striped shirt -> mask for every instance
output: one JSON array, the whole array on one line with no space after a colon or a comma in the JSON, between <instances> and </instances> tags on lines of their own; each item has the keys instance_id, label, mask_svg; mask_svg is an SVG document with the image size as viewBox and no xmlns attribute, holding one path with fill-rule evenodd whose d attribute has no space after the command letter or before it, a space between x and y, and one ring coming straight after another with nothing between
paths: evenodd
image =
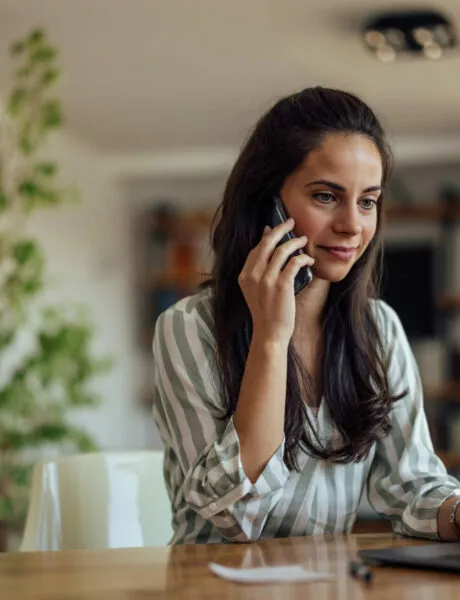
<instances>
[{"instance_id":1,"label":"striped shirt","mask_svg":"<svg viewBox=\"0 0 460 600\"><path fill-rule=\"evenodd\" d=\"M389 377L391 392L395 394L407 388L410 392L391 409L392 432L386 437L375 442L367 458L359 462L340 464L314 458L299 450L299 471L289 471L284 462L284 440L254 484L246 477L241 461L239 441L232 418L228 418L219 391L210 289L183 299L160 315L157 321L153 343L154 363L154 417L164 445L164 476L172 507L174 532L170 544L244 542L267 538L317 534L341 534L350 532L355 521L362 494L366 490L369 502L376 512L391 520L393 530L398 533L438 540L437 513L440 506L449 496L460 495L460 483L446 473L444 465L434 452L425 416L421 383L417 367L405 333L395 312L381 300L372 301L389 360ZM322 401L317 416L311 411L310 416L321 440L333 440L336 431Z\"/></svg>"}]
</instances>

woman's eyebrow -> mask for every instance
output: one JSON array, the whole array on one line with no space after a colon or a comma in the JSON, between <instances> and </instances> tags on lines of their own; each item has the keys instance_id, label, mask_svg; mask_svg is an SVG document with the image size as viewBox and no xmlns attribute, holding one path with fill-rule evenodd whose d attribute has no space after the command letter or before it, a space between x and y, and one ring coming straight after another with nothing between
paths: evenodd
<instances>
[{"instance_id":1,"label":"woman's eyebrow","mask_svg":"<svg viewBox=\"0 0 460 600\"><path fill-rule=\"evenodd\" d=\"M325 185L337 191L344 192L346 191L346 188L339 184L328 180L321 179L317 180L307 183L305 187L311 186L316 184ZM364 193L367 193L377 191L381 191L381 185L374 185L376 186L371 186L363 190Z\"/></svg>"}]
</instances>

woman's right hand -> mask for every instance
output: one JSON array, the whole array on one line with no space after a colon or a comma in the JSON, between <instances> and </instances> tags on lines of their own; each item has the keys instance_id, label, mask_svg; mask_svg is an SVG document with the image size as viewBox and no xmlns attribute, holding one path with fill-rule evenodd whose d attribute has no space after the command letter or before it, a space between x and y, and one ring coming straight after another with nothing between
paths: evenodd
<instances>
[{"instance_id":1,"label":"woman's right hand","mask_svg":"<svg viewBox=\"0 0 460 600\"><path fill-rule=\"evenodd\" d=\"M253 325L253 335L266 341L272 341L288 343L293 334L295 325L295 305L294 282L295 277L301 268L307 265L311 266L314 262L313 258L304 253L290 257L294 251L305 246L308 239L304 236L295 238L276 247L284 235L294 228L294 219L289 219L273 229L266 227L260 242L250 252L239 276L238 281L251 313Z\"/></svg>"}]
</instances>

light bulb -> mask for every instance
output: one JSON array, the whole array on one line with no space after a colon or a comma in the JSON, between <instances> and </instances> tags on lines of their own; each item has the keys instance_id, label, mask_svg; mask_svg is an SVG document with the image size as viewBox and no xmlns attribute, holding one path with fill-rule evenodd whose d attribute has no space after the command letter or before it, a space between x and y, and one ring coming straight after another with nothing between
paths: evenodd
<instances>
[{"instance_id":1,"label":"light bulb","mask_svg":"<svg viewBox=\"0 0 460 600\"><path fill-rule=\"evenodd\" d=\"M440 46L445 48L450 46L452 43L452 34L448 26L441 25L437 25L433 30L434 36L434 41L438 43Z\"/></svg>"},{"instance_id":2,"label":"light bulb","mask_svg":"<svg viewBox=\"0 0 460 600\"><path fill-rule=\"evenodd\" d=\"M391 45L395 49L399 50L403 49L406 45L405 36L401 30L394 28L385 30L384 35L387 44Z\"/></svg>"},{"instance_id":3,"label":"light bulb","mask_svg":"<svg viewBox=\"0 0 460 600\"><path fill-rule=\"evenodd\" d=\"M443 50L442 49L438 44L432 43L433 44L428 44L424 46L423 51L426 57L432 60L436 60L440 58L443 54Z\"/></svg>"},{"instance_id":4,"label":"light bulb","mask_svg":"<svg viewBox=\"0 0 460 600\"><path fill-rule=\"evenodd\" d=\"M433 32L424 27L418 27L412 30L412 34L414 38L419 45L424 46L433 42Z\"/></svg>"},{"instance_id":5,"label":"light bulb","mask_svg":"<svg viewBox=\"0 0 460 600\"><path fill-rule=\"evenodd\" d=\"M373 48L376 48L385 44L385 36L381 32L374 30L370 30L365 33L365 40L368 45Z\"/></svg>"},{"instance_id":6,"label":"light bulb","mask_svg":"<svg viewBox=\"0 0 460 600\"><path fill-rule=\"evenodd\" d=\"M382 62L391 62L395 60L396 56L396 51L389 45L385 44L377 48L375 53L377 58Z\"/></svg>"}]
</instances>

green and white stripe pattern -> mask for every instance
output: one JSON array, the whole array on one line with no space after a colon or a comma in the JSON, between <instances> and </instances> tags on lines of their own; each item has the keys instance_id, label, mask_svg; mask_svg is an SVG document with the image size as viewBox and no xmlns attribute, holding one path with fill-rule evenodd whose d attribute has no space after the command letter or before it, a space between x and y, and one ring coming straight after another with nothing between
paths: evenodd
<instances>
[{"instance_id":1,"label":"green and white stripe pattern","mask_svg":"<svg viewBox=\"0 0 460 600\"><path fill-rule=\"evenodd\" d=\"M204 290L179 302L160 315L157 321L153 345L154 361L154 418L165 447L164 474L172 505L174 534L171 543L210 543L245 542L265 538L320 534L340 534L350 532L355 520L362 493L366 489L369 501L376 511L390 519L395 532L437 540L437 512L443 501L453 495L460 495L460 482L448 475L440 459L434 454L425 416L420 378L412 352L399 319L393 310L382 301L373 301L390 361L389 376L394 394L407 387L410 393L392 409L392 431L389 436L375 444L365 461L340 465L316 459L301 452L299 458L300 472L289 472L283 460L284 442L272 457L255 485L246 477L241 462L238 437L232 419L225 419L225 410L218 391L215 343L209 290ZM336 434L323 403L316 417L311 414L320 438L333 441Z\"/></svg>"}]
</instances>

